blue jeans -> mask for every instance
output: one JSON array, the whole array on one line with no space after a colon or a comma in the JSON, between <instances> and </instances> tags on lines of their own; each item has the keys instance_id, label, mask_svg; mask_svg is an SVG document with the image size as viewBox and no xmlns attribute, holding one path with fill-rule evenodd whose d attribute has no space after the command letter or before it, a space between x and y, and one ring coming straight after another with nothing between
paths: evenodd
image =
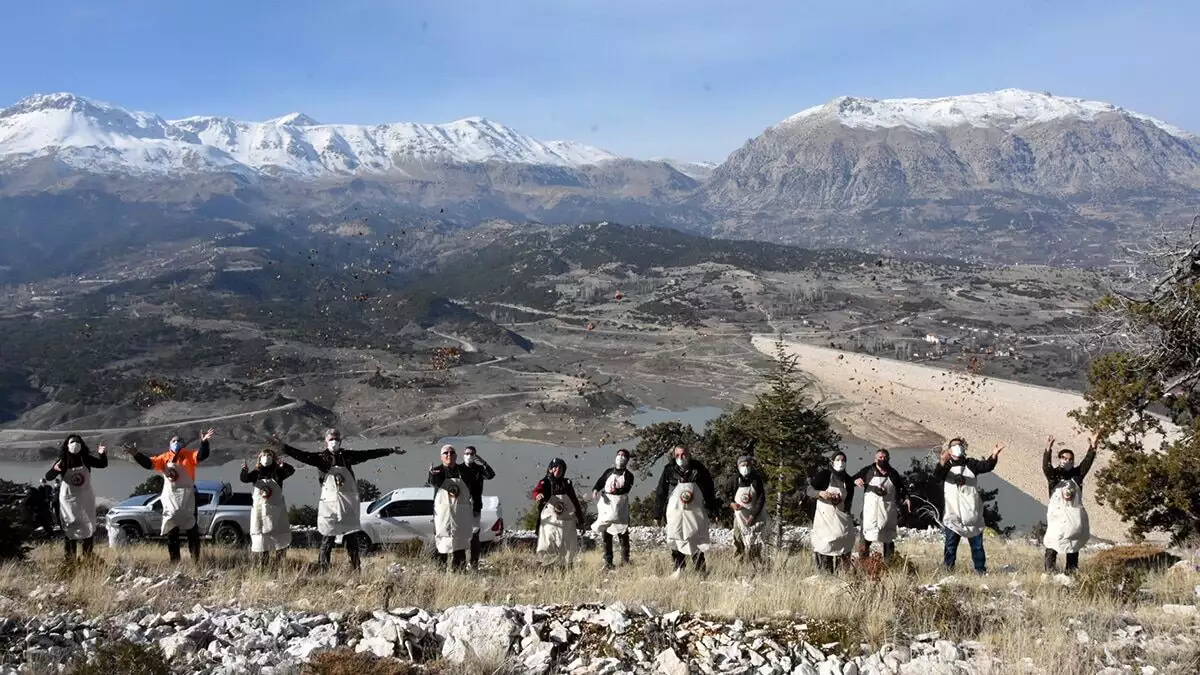
<instances>
[{"instance_id":1,"label":"blue jeans","mask_svg":"<svg viewBox=\"0 0 1200 675\"><path fill-rule=\"evenodd\" d=\"M955 566L958 547L962 537L957 533L944 527L945 542L944 547L944 566L949 570L953 570ZM968 538L974 568L977 573L982 573L986 571L986 556L984 548L983 533L972 537Z\"/></svg>"}]
</instances>

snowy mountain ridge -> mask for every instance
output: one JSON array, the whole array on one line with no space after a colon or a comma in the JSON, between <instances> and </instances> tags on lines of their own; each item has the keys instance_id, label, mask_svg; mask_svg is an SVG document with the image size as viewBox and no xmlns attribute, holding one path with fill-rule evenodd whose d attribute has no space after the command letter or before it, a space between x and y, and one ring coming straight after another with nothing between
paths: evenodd
<instances>
[{"instance_id":1,"label":"snowy mountain ridge","mask_svg":"<svg viewBox=\"0 0 1200 675\"><path fill-rule=\"evenodd\" d=\"M601 164L621 157L597 148L572 141L542 142L485 118L473 117L444 124L397 123L374 125L322 124L300 112L263 122L246 122L223 117L201 116L172 120L67 93L32 95L0 111L0 164L15 163L51 155L73 167L87 170L144 173L191 173L213 171L307 177L402 172L407 164L430 162L457 164L487 162L573 167Z\"/></svg>"},{"instance_id":2,"label":"snowy mountain ridge","mask_svg":"<svg viewBox=\"0 0 1200 675\"><path fill-rule=\"evenodd\" d=\"M916 98L878 99L842 96L823 104L808 108L786 119L777 126L784 127L806 122L834 120L847 127L869 129L905 127L927 132L963 126L1000 129L1007 131L1032 125L1071 119L1090 121L1104 114L1121 114L1149 123L1174 136L1193 139L1195 135L1155 118L1128 110L1109 103L1017 89L1005 89L992 92L926 99Z\"/></svg>"}]
</instances>

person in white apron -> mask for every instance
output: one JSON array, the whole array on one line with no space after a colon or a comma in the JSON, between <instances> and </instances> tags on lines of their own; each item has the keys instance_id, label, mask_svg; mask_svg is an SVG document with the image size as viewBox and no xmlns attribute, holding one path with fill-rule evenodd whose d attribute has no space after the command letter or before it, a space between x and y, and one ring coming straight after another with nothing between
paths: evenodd
<instances>
[{"instance_id":1,"label":"person in white apron","mask_svg":"<svg viewBox=\"0 0 1200 675\"><path fill-rule=\"evenodd\" d=\"M807 496L816 501L811 532L811 543L814 553L814 563L819 570L830 573L844 565L853 549L857 534L854 522L850 514L854 493L854 484L846 469L846 454L838 450L833 456L829 466L820 470L810 477L806 491Z\"/></svg>"},{"instance_id":2,"label":"person in white apron","mask_svg":"<svg viewBox=\"0 0 1200 675\"><path fill-rule=\"evenodd\" d=\"M895 552L895 541L898 535L900 511L900 505L911 510L911 503L908 497L908 488L906 479L890 466L890 454L885 448L876 451L875 462L865 467L853 477L855 485L863 490L862 535L869 544L881 544L884 558L891 559Z\"/></svg>"},{"instance_id":3,"label":"person in white apron","mask_svg":"<svg viewBox=\"0 0 1200 675\"><path fill-rule=\"evenodd\" d=\"M1045 548L1044 565L1047 572L1057 571L1057 557L1060 552L1065 555L1065 572L1070 574L1078 570L1079 552L1090 538L1090 525L1087 512L1082 503L1082 483L1094 463L1099 436L1095 434L1090 441L1087 453L1080 464L1075 464L1073 451L1064 447L1058 451L1059 465L1051 465L1051 456L1056 440L1050 436L1043 458L1043 472L1049 483L1050 501L1047 511L1047 528L1043 540Z\"/></svg>"},{"instance_id":4,"label":"person in white apron","mask_svg":"<svg viewBox=\"0 0 1200 675\"><path fill-rule=\"evenodd\" d=\"M277 566L282 562L291 543L291 534L288 510L283 490L283 482L295 473L295 467L280 460L272 448L264 448L260 453L255 467L251 469L245 462L241 467L240 482L253 484L252 505L250 527L251 552L260 554L260 566L265 569L271 566Z\"/></svg>"},{"instance_id":5,"label":"person in white apron","mask_svg":"<svg viewBox=\"0 0 1200 675\"><path fill-rule=\"evenodd\" d=\"M943 503L942 522L944 534L944 567L951 572L955 568L958 546L962 538L967 538L970 547L974 569L979 574L986 574L986 557L984 542L985 517L981 493L978 484L978 477L994 470L1004 446L998 443L991 456L983 460L967 457L967 442L961 438L953 438L943 450L933 475L935 481L941 481L943 485Z\"/></svg>"},{"instance_id":6,"label":"person in white apron","mask_svg":"<svg viewBox=\"0 0 1200 675\"><path fill-rule=\"evenodd\" d=\"M317 565L324 571L330 568L333 547L340 541L344 544L352 569L361 569L360 538L360 506L358 486L352 467L367 461L405 452L402 448L386 448L348 452L342 446L342 436L336 428L329 428L324 435L324 450L320 452L307 452L283 443L278 439L272 439L272 443L281 448L283 452L297 461L318 469L321 489L318 506L318 532L323 536Z\"/></svg>"},{"instance_id":7,"label":"person in white apron","mask_svg":"<svg viewBox=\"0 0 1200 675\"><path fill-rule=\"evenodd\" d=\"M160 534L166 537L170 562L177 563L181 560L180 535L186 533L189 553L194 562L199 562L201 552L195 486L195 473L198 464L208 458L211 452L209 440L216 434L212 428L201 434L199 451L185 448L182 438L177 435L170 437L169 451L150 457L142 454L133 446L127 446L131 456L142 467L162 474L164 479L160 503L162 507L162 524Z\"/></svg>"},{"instance_id":8,"label":"person in white apron","mask_svg":"<svg viewBox=\"0 0 1200 675\"><path fill-rule=\"evenodd\" d=\"M92 454L88 446L80 436L71 433L61 444L58 460L45 475L45 481L61 480L57 496L60 523L64 539L64 555L67 560L75 560L78 545L82 542L82 554L86 557L92 556L94 549L94 536L97 529L96 500L91 478L91 471L109 466L105 445L99 445L96 454Z\"/></svg>"},{"instance_id":9,"label":"person in white apron","mask_svg":"<svg viewBox=\"0 0 1200 675\"><path fill-rule=\"evenodd\" d=\"M745 559L752 563L760 562L762 558L762 548L768 528L768 516L766 508L766 494L765 484L761 474L757 469L753 455L743 455L737 459L737 473L729 482L726 491L730 506L733 511L733 539L736 557Z\"/></svg>"},{"instance_id":10,"label":"person in white apron","mask_svg":"<svg viewBox=\"0 0 1200 675\"><path fill-rule=\"evenodd\" d=\"M478 571L482 548L480 540L480 533L483 495L483 482L494 479L496 475L494 470L483 458L479 456L475 447L469 445L464 448L463 457L463 478L467 481L471 494L471 502L473 510L473 518L472 535L470 545L470 565L471 569Z\"/></svg>"},{"instance_id":11,"label":"person in white apron","mask_svg":"<svg viewBox=\"0 0 1200 675\"><path fill-rule=\"evenodd\" d=\"M451 558L451 571L460 572L466 569L468 548L471 544L475 522L471 485L466 477L472 472L462 464L457 463L457 451L452 445L443 445L440 454L440 463L430 466L426 485L435 488L434 507L435 545L443 570L446 566L447 558Z\"/></svg>"},{"instance_id":12,"label":"person in white apron","mask_svg":"<svg viewBox=\"0 0 1200 675\"><path fill-rule=\"evenodd\" d=\"M705 553L711 546L710 525L720 506L711 473L703 463L692 458L689 449L677 446L672 452L672 463L665 465L656 491L655 517L665 525L667 544L671 551L673 568L672 576L678 578L686 568L687 557L691 556L694 569L703 576L707 571Z\"/></svg>"},{"instance_id":13,"label":"person in white apron","mask_svg":"<svg viewBox=\"0 0 1200 675\"><path fill-rule=\"evenodd\" d=\"M634 481L634 474L627 469L629 451L623 448L618 451L614 460L614 465L603 472L594 485L592 499L597 507L597 517L592 526L593 531L601 535L603 543L604 569L611 571L615 569L613 543L614 536L619 540L621 549L621 565L630 565L630 509L629 494Z\"/></svg>"},{"instance_id":14,"label":"person in white apron","mask_svg":"<svg viewBox=\"0 0 1200 675\"><path fill-rule=\"evenodd\" d=\"M560 458L554 458L548 466L546 475L538 482L533 491L538 516L535 528L537 535L537 553L554 556L567 568L571 567L579 547L579 531L583 529L584 511L579 503L573 482L565 477L566 463Z\"/></svg>"}]
</instances>

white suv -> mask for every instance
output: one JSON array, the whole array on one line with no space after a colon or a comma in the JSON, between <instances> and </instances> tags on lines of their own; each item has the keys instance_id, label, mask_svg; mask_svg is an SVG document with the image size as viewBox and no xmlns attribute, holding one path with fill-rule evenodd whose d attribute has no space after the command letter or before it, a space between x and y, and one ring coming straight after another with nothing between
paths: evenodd
<instances>
[{"instance_id":1,"label":"white suv","mask_svg":"<svg viewBox=\"0 0 1200 675\"><path fill-rule=\"evenodd\" d=\"M432 545L435 534L434 525L434 488L430 487L396 489L385 494L373 502L361 504L361 529L369 546L397 544L420 538ZM482 507L480 523L480 542L486 547L497 541L503 534L504 524L499 497L484 495L482 499Z\"/></svg>"}]
</instances>

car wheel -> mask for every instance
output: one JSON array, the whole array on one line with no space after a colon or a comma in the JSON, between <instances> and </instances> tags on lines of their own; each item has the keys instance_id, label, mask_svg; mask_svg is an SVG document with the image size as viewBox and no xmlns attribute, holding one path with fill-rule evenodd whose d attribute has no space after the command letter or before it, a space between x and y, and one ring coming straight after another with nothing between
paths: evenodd
<instances>
[{"instance_id":1,"label":"car wheel","mask_svg":"<svg viewBox=\"0 0 1200 675\"><path fill-rule=\"evenodd\" d=\"M144 537L141 527L135 522L126 521L119 523L119 527L124 531L126 537L130 543L140 542Z\"/></svg>"},{"instance_id":2,"label":"car wheel","mask_svg":"<svg viewBox=\"0 0 1200 675\"><path fill-rule=\"evenodd\" d=\"M357 535L359 539L358 543L361 552L366 555L371 555L380 552L380 546L372 541L369 535L365 532L359 531Z\"/></svg>"},{"instance_id":3,"label":"car wheel","mask_svg":"<svg viewBox=\"0 0 1200 675\"><path fill-rule=\"evenodd\" d=\"M241 546L243 539L240 529L236 524L230 523L222 523L214 533L213 537L215 542L221 545L232 548L236 548Z\"/></svg>"}]
</instances>

